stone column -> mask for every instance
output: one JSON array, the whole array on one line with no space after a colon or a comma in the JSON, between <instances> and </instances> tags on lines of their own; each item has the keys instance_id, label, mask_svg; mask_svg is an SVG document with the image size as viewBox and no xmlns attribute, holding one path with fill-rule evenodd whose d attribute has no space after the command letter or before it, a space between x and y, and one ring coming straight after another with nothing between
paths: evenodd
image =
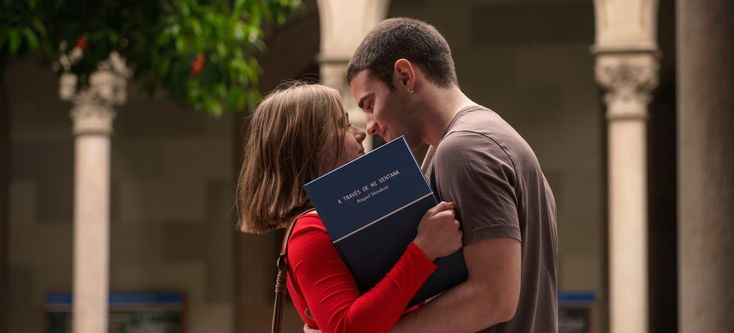
<instances>
[{"instance_id":1,"label":"stone column","mask_svg":"<svg viewBox=\"0 0 734 333\"><path fill-rule=\"evenodd\" d=\"M74 105L71 112L75 142L74 244L73 293L73 333L92 333L107 332L109 251L109 186L110 136L112 132L112 122L115 116L114 106L124 103L126 86L125 71L115 71L115 58L119 64L120 59L113 56L111 60L100 66L99 70L91 76L89 89L76 93L76 77L70 74L62 75L60 82L60 94L63 99L72 101Z\"/></svg>"},{"instance_id":2,"label":"stone column","mask_svg":"<svg viewBox=\"0 0 734 333\"><path fill-rule=\"evenodd\" d=\"M686 1L678 0L676 4L677 24L678 169L679 265L679 313L680 333L712 332L732 332L734 315L734 220L734 3L730 0L706 0Z\"/></svg>"},{"instance_id":3,"label":"stone column","mask_svg":"<svg viewBox=\"0 0 734 333\"><path fill-rule=\"evenodd\" d=\"M596 78L607 91L604 98L607 108L608 135L609 239L610 333L636 333L647 332L648 323L647 204L646 146L647 106L651 97L650 93L657 85L657 57L654 50L621 50L597 48Z\"/></svg>"},{"instance_id":4,"label":"stone column","mask_svg":"<svg viewBox=\"0 0 734 333\"><path fill-rule=\"evenodd\" d=\"M366 115L358 108L346 82L346 72L350 56L338 56L331 58L321 55L318 60L320 64L320 69L321 83L328 86L339 90L342 102L349 115L350 122L355 126L366 131ZM373 147L372 140L364 140L363 145L366 151L370 151Z\"/></svg>"},{"instance_id":5,"label":"stone column","mask_svg":"<svg viewBox=\"0 0 734 333\"><path fill-rule=\"evenodd\" d=\"M647 191L646 158L647 106L651 98L650 91L657 86L658 74L658 52L656 40L657 14L657 0L594 0L596 31L595 44L592 50L596 56L596 79L606 91L604 99L607 108L608 138L608 188L609 304L610 333L643 333L648 331L648 292Z\"/></svg>"},{"instance_id":6,"label":"stone column","mask_svg":"<svg viewBox=\"0 0 734 333\"><path fill-rule=\"evenodd\" d=\"M350 120L352 124L364 130L366 126L366 117L358 108L348 88L346 80L346 71L349 60L363 38L370 29L385 18L390 0L353 0L349 1L337 0L318 0L321 37L319 42L321 43L319 57L321 82L326 85L339 90L346 110L349 114ZM364 140L364 146L367 151L372 150L372 140Z\"/></svg>"}]
</instances>

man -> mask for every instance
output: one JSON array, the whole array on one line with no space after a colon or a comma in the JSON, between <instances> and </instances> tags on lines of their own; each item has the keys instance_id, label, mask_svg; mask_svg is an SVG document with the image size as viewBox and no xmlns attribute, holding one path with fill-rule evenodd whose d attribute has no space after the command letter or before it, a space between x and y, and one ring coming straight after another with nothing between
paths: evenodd
<instances>
[{"instance_id":1,"label":"man","mask_svg":"<svg viewBox=\"0 0 734 333\"><path fill-rule=\"evenodd\" d=\"M441 200L455 202L456 214L464 232L464 255L469 275L467 281L447 291L418 310L403 317L393 331L400 332L543 332L557 332L557 305L556 210L554 198L533 151L520 135L496 113L471 101L459 88L449 45L435 28L421 21L403 18L384 20L368 34L356 51L349 65L347 76L351 91L358 105L367 116L367 132L383 137L387 141L404 134L413 149L423 143L431 145L423 165L424 173Z\"/></svg>"}]
</instances>

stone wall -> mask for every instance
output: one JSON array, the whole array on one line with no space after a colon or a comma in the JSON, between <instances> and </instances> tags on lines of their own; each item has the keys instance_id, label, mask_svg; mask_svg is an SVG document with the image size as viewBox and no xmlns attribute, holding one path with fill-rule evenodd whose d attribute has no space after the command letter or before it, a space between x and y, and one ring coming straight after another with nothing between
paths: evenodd
<instances>
[{"instance_id":1,"label":"stone wall","mask_svg":"<svg viewBox=\"0 0 734 333\"><path fill-rule=\"evenodd\" d=\"M186 325L189 332L232 331L233 270L232 223L233 159L233 115L213 119L173 104L160 97L150 99L132 90L127 104L119 108L112 139L111 176L110 292L161 291L180 291L186 294ZM35 58L11 64L6 74L11 123L10 222L10 332L43 332L44 297L50 292L71 292L72 280L73 169L73 139L71 133L70 104L59 102L55 75Z\"/></svg>"}]
</instances>

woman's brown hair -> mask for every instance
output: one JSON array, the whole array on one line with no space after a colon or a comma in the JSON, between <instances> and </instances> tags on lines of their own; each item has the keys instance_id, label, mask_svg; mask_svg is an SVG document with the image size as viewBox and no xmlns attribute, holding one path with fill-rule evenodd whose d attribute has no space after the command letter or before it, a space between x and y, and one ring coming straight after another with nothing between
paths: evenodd
<instances>
[{"instance_id":1,"label":"woman's brown hair","mask_svg":"<svg viewBox=\"0 0 734 333\"><path fill-rule=\"evenodd\" d=\"M274 91L262 100L250 120L245 149L243 163L239 177L237 193L238 197L239 225L241 231L249 233L260 233L286 226L291 219L303 211L312 207L303 189L303 185L331 169L337 162L345 134L349 124L342 106L339 93L335 89L315 84L295 83L286 88Z\"/></svg>"}]
</instances>

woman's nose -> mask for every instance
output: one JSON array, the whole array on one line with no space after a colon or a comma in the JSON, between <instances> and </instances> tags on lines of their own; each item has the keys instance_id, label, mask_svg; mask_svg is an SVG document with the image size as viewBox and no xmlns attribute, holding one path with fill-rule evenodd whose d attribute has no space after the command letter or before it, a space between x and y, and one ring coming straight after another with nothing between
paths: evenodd
<instances>
[{"instance_id":1,"label":"woman's nose","mask_svg":"<svg viewBox=\"0 0 734 333\"><path fill-rule=\"evenodd\" d=\"M357 127L353 125L351 125L349 129L349 133L354 136L355 139L360 143L366 138L366 134L364 131Z\"/></svg>"},{"instance_id":2,"label":"woman's nose","mask_svg":"<svg viewBox=\"0 0 734 333\"><path fill-rule=\"evenodd\" d=\"M360 129L358 127L356 130L355 137L357 141L357 142L362 143L362 142L366 137L366 133Z\"/></svg>"}]
</instances>

